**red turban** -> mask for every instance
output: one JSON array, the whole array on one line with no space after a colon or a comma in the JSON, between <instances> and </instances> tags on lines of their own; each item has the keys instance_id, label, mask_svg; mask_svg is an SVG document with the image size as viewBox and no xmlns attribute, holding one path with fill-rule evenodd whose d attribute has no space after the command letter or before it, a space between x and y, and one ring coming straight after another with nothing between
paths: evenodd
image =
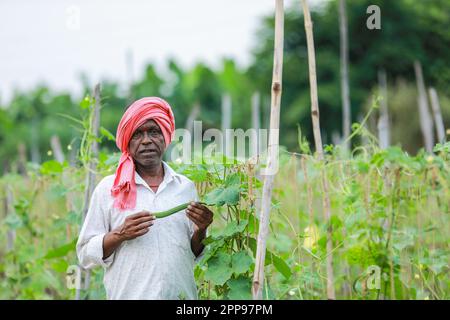
<instances>
[{"instance_id":1,"label":"red turban","mask_svg":"<svg viewBox=\"0 0 450 320\"><path fill-rule=\"evenodd\" d=\"M122 153L115 175L115 178L111 193L114 198L114 207L124 210L134 208L136 204L135 168L133 160L128 150L129 142L135 130L147 121L151 119L155 121L159 126L163 134L166 146L166 149L173 139L175 128L175 120L170 105L162 99L157 97L145 97L134 102L126 111L122 117L117 129L116 140L116 144Z\"/></svg>"}]
</instances>

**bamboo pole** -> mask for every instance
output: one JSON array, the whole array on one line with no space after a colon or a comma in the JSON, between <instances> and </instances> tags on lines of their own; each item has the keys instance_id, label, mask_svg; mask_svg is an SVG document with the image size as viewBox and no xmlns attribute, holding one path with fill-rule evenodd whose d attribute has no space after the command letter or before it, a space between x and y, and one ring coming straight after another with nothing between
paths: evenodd
<instances>
[{"instance_id":1,"label":"bamboo pole","mask_svg":"<svg viewBox=\"0 0 450 320\"><path fill-rule=\"evenodd\" d=\"M41 161L41 156L39 146L39 134L40 132L39 127L39 123L38 118L34 117L31 122L31 138L30 136L31 144L31 162L39 164Z\"/></svg>"},{"instance_id":2,"label":"bamboo pole","mask_svg":"<svg viewBox=\"0 0 450 320\"><path fill-rule=\"evenodd\" d=\"M234 145L231 140L232 138L229 129L231 129L232 119L232 105L231 98L229 94L222 94L221 112L222 110L221 126L222 132L225 138L225 153L227 157L234 158L234 150L231 149Z\"/></svg>"},{"instance_id":3,"label":"bamboo pole","mask_svg":"<svg viewBox=\"0 0 450 320\"><path fill-rule=\"evenodd\" d=\"M200 113L200 105L197 101L192 108L187 119L185 124L185 128L192 134L193 133L194 125L194 121L196 120Z\"/></svg>"},{"instance_id":4,"label":"bamboo pole","mask_svg":"<svg viewBox=\"0 0 450 320\"><path fill-rule=\"evenodd\" d=\"M446 141L445 128L441 111L439 100L437 93L435 89L431 87L430 89L429 87L429 94L431 102L432 109L434 121L435 121L437 136L440 143L444 143Z\"/></svg>"},{"instance_id":5,"label":"bamboo pole","mask_svg":"<svg viewBox=\"0 0 450 320\"><path fill-rule=\"evenodd\" d=\"M257 135L253 137L255 140L252 146L253 149L251 153L251 156L255 156L259 159L260 143L259 139L260 121L260 96L259 92L255 92L252 96L251 100L252 114L252 127L256 134Z\"/></svg>"},{"instance_id":6,"label":"bamboo pole","mask_svg":"<svg viewBox=\"0 0 450 320\"><path fill-rule=\"evenodd\" d=\"M379 145L381 149L387 149L390 145L390 130L388 109L387 96L387 76L385 70L380 70L378 74L379 84L379 88L381 96L382 96L380 112L380 116L378 120L378 131Z\"/></svg>"},{"instance_id":7,"label":"bamboo pole","mask_svg":"<svg viewBox=\"0 0 450 320\"><path fill-rule=\"evenodd\" d=\"M420 124L424 140L425 148L426 152L431 153L433 148L434 143L433 130L433 123L429 111L428 101L426 93L423 75L421 63L415 60L414 66L418 91L418 104L419 110Z\"/></svg>"},{"instance_id":8,"label":"bamboo pole","mask_svg":"<svg viewBox=\"0 0 450 320\"><path fill-rule=\"evenodd\" d=\"M61 163L63 163L65 159L64 153L63 153L60 140L58 136L57 135L53 135L51 138L50 142L53 153L56 160L57 161Z\"/></svg>"},{"instance_id":9,"label":"bamboo pole","mask_svg":"<svg viewBox=\"0 0 450 320\"><path fill-rule=\"evenodd\" d=\"M98 154L98 143L96 139L93 139L90 148L90 159L87 170L86 181L86 186L84 200L83 209L82 224L86 217L93 192L95 188L96 182L96 173ZM93 117L91 119L91 135L94 137L98 137L99 130L100 124L100 84L97 84L94 89L94 98L95 100ZM90 270L81 269L81 275L85 273L83 289L87 290L89 288L90 280ZM76 288L76 295L75 299L80 301L81 297L81 288Z\"/></svg>"},{"instance_id":10,"label":"bamboo pole","mask_svg":"<svg viewBox=\"0 0 450 320\"><path fill-rule=\"evenodd\" d=\"M266 248L266 243L268 235L272 191L276 168L278 168L279 123L282 86L283 47L284 38L284 11L283 0L276 0L275 11L275 29L274 52L273 73L271 91L271 107L270 126L267 159L267 166L268 172L264 176L264 181L262 199L261 205L260 222L258 233L256 258L252 289L253 300L258 300L262 299L262 292L264 281L264 271Z\"/></svg>"},{"instance_id":11,"label":"bamboo pole","mask_svg":"<svg viewBox=\"0 0 450 320\"><path fill-rule=\"evenodd\" d=\"M27 154L26 147L25 143L22 142L18 144L18 158L19 156L18 163L18 170L21 175L26 178L28 177L27 168Z\"/></svg>"},{"instance_id":12,"label":"bamboo pole","mask_svg":"<svg viewBox=\"0 0 450 320\"><path fill-rule=\"evenodd\" d=\"M307 40L310 85L311 103L311 111L313 126L313 131L316 149L319 161L325 162L320 129L319 106L318 101L317 84L316 67L314 41L313 34L313 26L307 0L302 0L304 15L304 21ZM335 299L333 263L332 248L332 236L331 213L328 181L326 175L325 168L323 168L322 173L323 203L325 221L328 225L327 230L326 253L327 252L326 260L327 282L327 295L328 299Z\"/></svg>"},{"instance_id":13,"label":"bamboo pole","mask_svg":"<svg viewBox=\"0 0 450 320\"><path fill-rule=\"evenodd\" d=\"M349 75L349 70L348 64L349 64L348 41L348 30L346 8L346 0L339 0L339 11L340 33L340 55L341 61L340 66L341 82L342 108L343 133L344 149L348 152L350 149L351 141L347 139L350 135L351 129L351 111L350 98Z\"/></svg>"},{"instance_id":14,"label":"bamboo pole","mask_svg":"<svg viewBox=\"0 0 450 320\"><path fill-rule=\"evenodd\" d=\"M341 143L343 139L341 137L340 133L337 131L333 131L332 134L331 140L332 138L332 144L336 146L340 144ZM347 142L346 145L348 145ZM348 150L347 148L346 150Z\"/></svg>"}]
</instances>

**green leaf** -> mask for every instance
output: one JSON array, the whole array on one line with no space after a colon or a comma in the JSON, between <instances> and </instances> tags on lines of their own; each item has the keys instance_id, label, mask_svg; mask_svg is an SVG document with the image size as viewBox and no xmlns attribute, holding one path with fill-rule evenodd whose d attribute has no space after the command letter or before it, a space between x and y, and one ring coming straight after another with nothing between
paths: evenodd
<instances>
[{"instance_id":1,"label":"green leaf","mask_svg":"<svg viewBox=\"0 0 450 320\"><path fill-rule=\"evenodd\" d=\"M223 237L213 237L212 235L210 239L210 237L206 238L210 240L205 241L209 244L204 244L207 245L207 249L203 257L200 262L201 265L205 265L207 261L215 256L217 251L224 246L225 243Z\"/></svg>"},{"instance_id":2,"label":"green leaf","mask_svg":"<svg viewBox=\"0 0 450 320\"><path fill-rule=\"evenodd\" d=\"M50 200L54 201L60 199L66 195L66 194L69 190L63 186L61 185L52 185L49 190L45 193L47 198Z\"/></svg>"},{"instance_id":3,"label":"green leaf","mask_svg":"<svg viewBox=\"0 0 450 320\"><path fill-rule=\"evenodd\" d=\"M226 237L224 238L230 237L236 234L244 231L246 226L247 226L248 222L247 220L243 219L238 224L236 220L232 221L231 222L227 224L222 233L221 236Z\"/></svg>"},{"instance_id":4,"label":"green leaf","mask_svg":"<svg viewBox=\"0 0 450 320\"><path fill-rule=\"evenodd\" d=\"M357 163L357 167L359 172L365 174L363 173L368 173L369 171L369 164L366 162L362 161L358 161Z\"/></svg>"},{"instance_id":5,"label":"green leaf","mask_svg":"<svg viewBox=\"0 0 450 320\"><path fill-rule=\"evenodd\" d=\"M222 251L218 251L217 255L208 260L208 267L205 273L205 280L210 281L217 285L223 285L230 278L232 274L232 270L230 266L231 262L231 256Z\"/></svg>"},{"instance_id":6,"label":"green leaf","mask_svg":"<svg viewBox=\"0 0 450 320\"><path fill-rule=\"evenodd\" d=\"M194 166L191 166L183 170L182 170L185 175L194 182L199 182L206 181L208 178L208 171L206 166L202 165L198 165Z\"/></svg>"},{"instance_id":7,"label":"green leaf","mask_svg":"<svg viewBox=\"0 0 450 320\"><path fill-rule=\"evenodd\" d=\"M253 264L253 260L252 257L250 257L246 251L240 251L238 252L233 254L232 257L232 270L235 275L238 275L246 272L251 268L249 267Z\"/></svg>"},{"instance_id":8,"label":"green leaf","mask_svg":"<svg viewBox=\"0 0 450 320\"><path fill-rule=\"evenodd\" d=\"M273 264L277 271L281 273L281 274L287 279L291 278L292 272L288 264L284 260L267 249L266 248L265 265ZM249 246L252 251L255 256L256 254L256 243L257 245L256 239L250 237L249 242Z\"/></svg>"},{"instance_id":9,"label":"green leaf","mask_svg":"<svg viewBox=\"0 0 450 320\"><path fill-rule=\"evenodd\" d=\"M40 169L41 173L45 175L58 174L63 172L63 164L62 164L55 160L49 160L51 161L47 161L42 164Z\"/></svg>"},{"instance_id":10,"label":"green leaf","mask_svg":"<svg viewBox=\"0 0 450 320\"><path fill-rule=\"evenodd\" d=\"M228 298L232 300L247 300L251 299L251 284L250 279L249 279L245 277L241 276L236 279L231 279L227 282L228 288L229 286Z\"/></svg>"},{"instance_id":11,"label":"green leaf","mask_svg":"<svg viewBox=\"0 0 450 320\"><path fill-rule=\"evenodd\" d=\"M50 259L57 258L65 256L70 252L75 250L77 241L77 239L75 239L69 243L63 245L54 249L49 250L43 258L46 259Z\"/></svg>"},{"instance_id":12,"label":"green leaf","mask_svg":"<svg viewBox=\"0 0 450 320\"><path fill-rule=\"evenodd\" d=\"M216 189L205 195L204 202L209 205L221 206L225 204L230 205L236 205L239 201L240 189L239 185L234 185L225 188L221 187Z\"/></svg>"},{"instance_id":13,"label":"green leaf","mask_svg":"<svg viewBox=\"0 0 450 320\"><path fill-rule=\"evenodd\" d=\"M65 274L67 271L68 266L69 266L66 260L62 259L59 259L57 260L51 264L52 269L56 271L56 272L63 273Z\"/></svg>"},{"instance_id":14,"label":"green leaf","mask_svg":"<svg viewBox=\"0 0 450 320\"><path fill-rule=\"evenodd\" d=\"M375 165L377 167L381 167L384 163L386 155L386 152L384 151L377 153L373 155L371 160L370 163Z\"/></svg>"},{"instance_id":15,"label":"green leaf","mask_svg":"<svg viewBox=\"0 0 450 320\"><path fill-rule=\"evenodd\" d=\"M434 263L429 265L429 268L437 275L438 275L444 271L449 268L448 262L444 260L440 259L442 260L438 260Z\"/></svg>"},{"instance_id":16,"label":"green leaf","mask_svg":"<svg viewBox=\"0 0 450 320\"><path fill-rule=\"evenodd\" d=\"M224 185L227 187L240 186L240 177L239 173L232 173L234 174L227 175L226 180L225 178Z\"/></svg>"},{"instance_id":17,"label":"green leaf","mask_svg":"<svg viewBox=\"0 0 450 320\"><path fill-rule=\"evenodd\" d=\"M287 279L291 278L292 272L289 266L285 261L285 260L278 256L274 254L271 254L271 258L273 262L274 267Z\"/></svg>"},{"instance_id":18,"label":"green leaf","mask_svg":"<svg viewBox=\"0 0 450 320\"><path fill-rule=\"evenodd\" d=\"M105 137L109 140L111 141L115 141L115 138L113 134L105 128L104 127L100 127L100 131L101 135Z\"/></svg>"},{"instance_id":19,"label":"green leaf","mask_svg":"<svg viewBox=\"0 0 450 320\"><path fill-rule=\"evenodd\" d=\"M393 236L392 246L399 251L401 251L406 248L414 246L414 234L406 232L396 232Z\"/></svg>"},{"instance_id":20,"label":"green leaf","mask_svg":"<svg viewBox=\"0 0 450 320\"><path fill-rule=\"evenodd\" d=\"M83 109L88 109L90 107L91 103L91 98L90 100L89 96L86 96L80 103L80 107Z\"/></svg>"},{"instance_id":21,"label":"green leaf","mask_svg":"<svg viewBox=\"0 0 450 320\"><path fill-rule=\"evenodd\" d=\"M206 246L213 243L219 239L217 237L209 236L207 237L206 238L202 240L202 244Z\"/></svg>"},{"instance_id":22,"label":"green leaf","mask_svg":"<svg viewBox=\"0 0 450 320\"><path fill-rule=\"evenodd\" d=\"M4 221L5 223L9 228L14 230L19 228L23 226L24 224L21 218L15 213L12 213L8 215Z\"/></svg>"},{"instance_id":23,"label":"green leaf","mask_svg":"<svg viewBox=\"0 0 450 320\"><path fill-rule=\"evenodd\" d=\"M253 215L255 214L248 214L249 221L248 224L248 232L251 234L257 234L257 233L259 229L259 220Z\"/></svg>"}]
</instances>

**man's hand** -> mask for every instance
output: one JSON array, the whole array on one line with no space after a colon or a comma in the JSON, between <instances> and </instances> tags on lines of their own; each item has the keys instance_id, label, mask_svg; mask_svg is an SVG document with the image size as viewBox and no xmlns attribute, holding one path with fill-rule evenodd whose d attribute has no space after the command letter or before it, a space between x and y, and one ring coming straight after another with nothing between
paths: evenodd
<instances>
[{"instance_id":1,"label":"man's hand","mask_svg":"<svg viewBox=\"0 0 450 320\"><path fill-rule=\"evenodd\" d=\"M153 225L155 217L146 211L141 211L141 212L128 216L120 227L109 232L104 236L103 241L103 259L105 259L111 255L123 241L130 240L136 238L145 234L149 231L150 226Z\"/></svg>"},{"instance_id":2,"label":"man's hand","mask_svg":"<svg viewBox=\"0 0 450 320\"><path fill-rule=\"evenodd\" d=\"M206 231L207 227L212 223L213 219L213 212L210 210L205 206L197 202L191 202L189 206L188 206L186 210L188 218L194 223L195 227L195 231L202 231L202 232Z\"/></svg>"},{"instance_id":3,"label":"man's hand","mask_svg":"<svg viewBox=\"0 0 450 320\"><path fill-rule=\"evenodd\" d=\"M188 218L194 223L194 233L191 240L191 249L195 256L199 256L203 250L204 246L202 242L206 235L206 230L208 226L212 223L213 219L213 212L203 205L192 201L186 210Z\"/></svg>"},{"instance_id":4,"label":"man's hand","mask_svg":"<svg viewBox=\"0 0 450 320\"><path fill-rule=\"evenodd\" d=\"M152 226L154 222L152 221L156 218L147 211L141 211L141 212L128 216L120 227L113 231L122 241L130 240L143 235L149 231L150 226Z\"/></svg>"}]
</instances>

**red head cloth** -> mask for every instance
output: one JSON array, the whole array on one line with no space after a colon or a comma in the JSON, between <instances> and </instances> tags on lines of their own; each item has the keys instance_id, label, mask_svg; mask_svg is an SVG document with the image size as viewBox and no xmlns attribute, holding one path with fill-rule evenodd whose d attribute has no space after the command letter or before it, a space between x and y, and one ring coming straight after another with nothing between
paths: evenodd
<instances>
[{"instance_id":1,"label":"red head cloth","mask_svg":"<svg viewBox=\"0 0 450 320\"><path fill-rule=\"evenodd\" d=\"M162 99L157 97L145 97L134 102L126 111L122 117L117 129L116 140L116 144L122 153L115 175L115 178L111 193L114 198L114 207L121 209L119 210L134 209L136 202L135 166L128 149L129 142L135 130L147 121L151 119L155 121L159 126L163 134L166 146L166 149L173 139L175 128L175 120L170 105Z\"/></svg>"}]
</instances>

